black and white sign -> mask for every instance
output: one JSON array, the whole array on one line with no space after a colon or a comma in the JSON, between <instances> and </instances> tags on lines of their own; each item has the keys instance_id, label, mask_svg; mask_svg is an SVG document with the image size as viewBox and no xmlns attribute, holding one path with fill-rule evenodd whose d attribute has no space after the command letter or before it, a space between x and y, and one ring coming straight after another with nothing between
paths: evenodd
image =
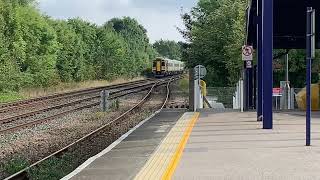
<instances>
[{"instance_id":1,"label":"black and white sign","mask_svg":"<svg viewBox=\"0 0 320 180\"><path fill-rule=\"evenodd\" d=\"M252 68L252 61L246 61L246 68Z\"/></svg>"},{"instance_id":2,"label":"black and white sign","mask_svg":"<svg viewBox=\"0 0 320 180\"><path fill-rule=\"evenodd\" d=\"M195 76L194 74L195 79L199 79L200 78L198 77L203 78L206 76L207 72L206 68L202 65L199 65L195 67L194 70Z\"/></svg>"},{"instance_id":3,"label":"black and white sign","mask_svg":"<svg viewBox=\"0 0 320 180\"><path fill-rule=\"evenodd\" d=\"M252 61L253 59L253 47L251 46L244 45L242 48L242 60L245 61Z\"/></svg>"}]
</instances>

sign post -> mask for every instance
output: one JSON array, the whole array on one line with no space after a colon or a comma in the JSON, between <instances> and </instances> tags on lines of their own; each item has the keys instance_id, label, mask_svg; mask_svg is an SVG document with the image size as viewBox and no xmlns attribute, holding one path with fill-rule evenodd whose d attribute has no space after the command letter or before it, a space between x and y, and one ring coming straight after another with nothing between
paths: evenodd
<instances>
[{"instance_id":1,"label":"sign post","mask_svg":"<svg viewBox=\"0 0 320 180\"><path fill-rule=\"evenodd\" d=\"M194 68L194 101L194 111L195 111L199 108L203 108L203 97L201 91L200 84L201 78L204 78L206 76L207 72L206 68L202 65L199 65Z\"/></svg>"},{"instance_id":2,"label":"sign post","mask_svg":"<svg viewBox=\"0 0 320 180\"><path fill-rule=\"evenodd\" d=\"M206 68L202 65L197 65L194 69L195 79L200 79L205 77L207 73L207 72Z\"/></svg>"},{"instance_id":3,"label":"sign post","mask_svg":"<svg viewBox=\"0 0 320 180\"><path fill-rule=\"evenodd\" d=\"M246 68L249 69L253 67L252 63L253 57L253 47L251 46L244 45L242 48L242 60L246 62Z\"/></svg>"},{"instance_id":4,"label":"sign post","mask_svg":"<svg viewBox=\"0 0 320 180\"><path fill-rule=\"evenodd\" d=\"M243 105L246 107L243 109L247 110L253 106L253 64L253 46L244 45L243 47L242 45L242 60L244 61L243 80L244 80L243 87L244 90L243 95L245 97L243 103Z\"/></svg>"}]
</instances>

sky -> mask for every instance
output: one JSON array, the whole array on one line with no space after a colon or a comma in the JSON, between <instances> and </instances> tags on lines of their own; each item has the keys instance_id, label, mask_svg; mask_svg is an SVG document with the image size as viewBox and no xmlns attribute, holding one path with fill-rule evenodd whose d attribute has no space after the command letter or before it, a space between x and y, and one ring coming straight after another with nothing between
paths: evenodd
<instances>
[{"instance_id":1,"label":"sky","mask_svg":"<svg viewBox=\"0 0 320 180\"><path fill-rule=\"evenodd\" d=\"M161 39L168 40L183 41L183 38L176 29L176 27L184 28L180 15L183 8L183 12L187 12L196 5L197 0L38 0L40 9L43 13L58 19L65 19L79 17L83 19L100 25L114 17L118 17L129 16L137 19L139 23L143 25L147 29L149 38L152 43Z\"/></svg>"}]
</instances>

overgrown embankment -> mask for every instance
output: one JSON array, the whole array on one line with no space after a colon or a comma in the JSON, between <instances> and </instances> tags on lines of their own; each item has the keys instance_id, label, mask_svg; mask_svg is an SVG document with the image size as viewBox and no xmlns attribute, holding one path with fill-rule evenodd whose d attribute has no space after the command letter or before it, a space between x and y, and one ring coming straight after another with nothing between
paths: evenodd
<instances>
[{"instance_id":1,"label":"overgrown embankment","mask_svg":"<svg viewBox=\"0 0 320 180\"><path fill-rule=\"evenodd\" d=\"M100 26L90 23L78 18L66 20L56 20L41 13L38 9L35 0L0 0L0 101L5 101L22 98L18 93L21 89L40 88L45 88L57 85L63 83L70 83L97 80L109 80L121 77L135 77L140 75L146 68L150 68L152 59L156 56L156 52L149 43L145 28L134 19L129 17L111 19Z\"/></svg>"}]
</instances>

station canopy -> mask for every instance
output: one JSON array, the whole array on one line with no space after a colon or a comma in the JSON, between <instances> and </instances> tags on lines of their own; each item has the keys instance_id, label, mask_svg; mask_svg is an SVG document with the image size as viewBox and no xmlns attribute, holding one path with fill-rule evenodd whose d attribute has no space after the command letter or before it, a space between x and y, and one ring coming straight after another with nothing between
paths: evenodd
<instances>
[{"instance_id":1,"label":"station canopy","mask_svg":"<svg viewBox=\"0 0 320 180\"><path fill-rule=\"evenodd\" d=\"M274 49L306 49L306 15L307 7L312 7L316 12L316 48L320 49L320 0L274 0L274 38ZM256 49L257 45L257 7L257 0L251 0L248 11L248 18L247 41L248 45L253 45Z\"/></svg>"}]
</instances>

